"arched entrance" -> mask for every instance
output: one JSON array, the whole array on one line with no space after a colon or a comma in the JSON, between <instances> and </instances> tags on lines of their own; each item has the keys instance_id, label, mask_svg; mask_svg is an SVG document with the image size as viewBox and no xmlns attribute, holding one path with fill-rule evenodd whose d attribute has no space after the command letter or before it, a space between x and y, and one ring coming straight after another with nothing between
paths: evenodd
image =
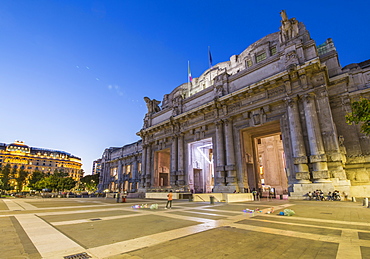
<instances>
[{"instance_id":1,"label":"arched entrance","mask_svg":"<svg viewBox=\"0 0 370 259\"><path fill-rule=\"evenodd\" d=\"M195 142L193 142L188 144L189 155L188 166L188 181L190 190L195 193L205 193L212 192L214 185L214 177L213 154L213 150L212 139L210 138Z\"/></svg>"},{"instance_id":2,"label":"arched entrance","mask_svg":"<svg viewBox=\"0 0 370 259\"><path fill-rule=\"evenodd\" d=\"M243 148L245 158L244 171L248 180L249 186L251 190L256 189L262 192L265 191L264 195L268 195L268 191L271 189L277 194L282 194L287 192L288 186L284 148L279 122L274 122L257 127L242 130Z\"/></svg>"},{"instance_id":3,"label":"arched entrance","mask_svg":"<svg viewBox=\"0 0 370 259\"><path fill-rule=\"evenodd\" d=\"M170 149L166 149L155 152L155 161L154 166L155 170L154 179L154 187L165 187L170 185L169 179L170 171Z\"/></svg>"}]
</instances>

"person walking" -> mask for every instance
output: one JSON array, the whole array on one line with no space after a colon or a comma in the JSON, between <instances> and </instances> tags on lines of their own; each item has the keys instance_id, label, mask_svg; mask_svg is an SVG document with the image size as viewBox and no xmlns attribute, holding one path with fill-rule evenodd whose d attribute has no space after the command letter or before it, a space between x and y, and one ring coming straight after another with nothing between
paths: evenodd
<instances>
[{"instance_id":1,"label":"person walking","mask_svg":"<svg viewBox=\"0 0 370 259\"><path fill-rule=\"evenodd\" d=\"M169 205L169 209L171 209L172 205L172 201L173 197L172 190L170 190L170 194L169 192L167 196L168 198L165 209L168 209L168 205Z\"/></svg>"}]
</instances>

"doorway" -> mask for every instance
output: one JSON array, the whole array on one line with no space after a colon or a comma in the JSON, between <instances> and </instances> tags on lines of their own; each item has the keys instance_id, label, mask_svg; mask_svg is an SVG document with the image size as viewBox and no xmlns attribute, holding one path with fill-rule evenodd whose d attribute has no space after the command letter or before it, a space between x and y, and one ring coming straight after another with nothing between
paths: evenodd
<instances>
[{"instance_id":1,"label":"doorway","mask_svg":"<svg viewBox=\"0 0 370 259\"><path fill-rule=\"evenodd\" d=\"M208 138L200 141L194 142L188 144L189 155L188 166L188 181L190 190L194 193L211 193L214 186L214 176L213 153L213 148L212 139Z\"/></svg>"},{"instance_id":2,"label":"doorway","mask_svg":"<svg viewBox=\"0 0 370 259\"><path fill-rule=\"evenodd\" d=\"M263 192L264 189L267 194L272 189L275 194L282 194L287 192L288 188L288 182L284 146L280 125L280 121L274 121L260 126L247 128L241 131L242 138L243 160L244 179L245 181L244 185L249 187L251 190L255 189Z\"/></svg>"},{"instance_id":3,"label":"doorway","mask_svg":"<svg viewBox=\"0 0 370 259\"><path fill-rule=\"evenodd\" d=\"M257 164L260 184L266 191L271 189L273 193L280 194L287 192L288 186L288 182L286 172L285 157L282 140L281 138L281 134L275 134L275 135L259 137L260 138L255 138L256 146L256 150Z\"/></svg>"},{"instance_id":4,"label":"doorway","mask_svg":"<svg viewBox=\"0 0 370 259\"><path fill-rule=\"evenodd\" d=\"M169 182L170 164L170 149L166 149L155 152L155 169L154 186L157 187L164 187L169 186Z\"/></svg>"}]
</instances>

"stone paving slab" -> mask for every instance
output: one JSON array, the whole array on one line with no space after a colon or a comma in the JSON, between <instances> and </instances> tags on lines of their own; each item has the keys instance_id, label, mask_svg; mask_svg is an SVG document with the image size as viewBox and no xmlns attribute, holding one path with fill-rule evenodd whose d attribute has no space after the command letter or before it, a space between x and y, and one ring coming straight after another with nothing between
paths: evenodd
<instances>
[{"instance_id":1,"label":"stone paving slab","mask_svg":"<svg viewBox=\"0 0 370 259\"><path fill-rule=\"evenodd\" d=\"M17 220L13 217L6 218L0 218L0 258L27 258L36 259L41 258L40 254L39 254L34 246L27 236L24 231L20 226Z\"/></svg>"},{"instance_id":2,"label":"stone paving slab","mask_svg":"<svg viewBox=\"0 0 370 259\"><path fill-rule=\"evenodd\" d=\"M324 235L333 235L340 236L342 231L340 230L329 229L317 227L308 226L296 225L290 225L280 224L276 222L277 223L254 220L256 218L251 218L251 219L239 221L235 223L241 224L245 224L254 226L258 226L270 228L288 230L292 231L308 233Z\"/></svg>"},{"instance_id":3,"label":"stone paving slab","mask_svg":"<svg viewBox=\"0 0 370 259\"><path fill-rule=\"evenodd\" d=\"M296 213L295 217L306 217L318 219L345 220L351 219L351 221L362 222L369 222L370 209L362 206L358 203L344 202L334 202L326 201L322 202L318 201L304 201L300 202L293 202L294 206L294 210Z\"/></svg>"},{"instance_id":4,"label":"stone paving slab","mask_svg":"<svg viewBox=\"0 0 370 259\"><path fill-rule=\"evenodd\" d=\"M55 198L56 199L48 200L46 199L42 202L28 202L32 205L38 208L48 208L58 206L64 207L71 206L85 206L89 205L93 206L97 205L96 206L102 205L100 203L96 203L91 201L85 201L79 202L76 200L63 200Z\"/></svg>"},{"instance_id":5,"label":"stone paving slab","mask_svg":"<svg viewBox=\"0 0 370 259\"><path fill-rule=\"evenodd\" d=\"M134 210L133 212L128 211L124 211L116 209L117 210L108 210L96 212L91 211L89 212L79 213L67 214L69 215L64 214L60 215L61 214L55 215L43 216L39 216L43 219L48 222L52 222L67 221L71 220L88 219L95 219L103 217L115 216L120 215L128 215L135 214Z\"/></svg>"},{"instance_id":6,"label":"stone paving slab","mask_svg":"<svg viewBox=\"0 0 370 259\"><path fill-rule=\"evenodd\" d=\"M257 219L263 218L263 220L274 222L288 223L292 223L301 224L303 221L298 218L293 216L293 217L280 216L279 214L279 217L271 217L271 215L258 215ZM368 226L357 225L349 224L341 223L343 224L337 223L335 223L325 222L325 227L348 229L361 230L370 232L370 225ZM304 224L315 226L323 226L323 222L321 221L310 221L306 220L305 219Z\"/></svg>"},{"instance_id":7,"label":"stone paving slab","mask_svg":"<svg viewBox=\"0 0 370 259\"><path fill-rule=\"evenodd\" d=\"M361 251L362 258L370 258L370 247L360 247Z\"/></svg>"},{"instance_id":8,"label":"stone paving slab","mask_svg":"<svg viewBox=\"0 0 370 259\"><path fill-rule=\"evenodd\" d=\"M143 215L141 216L137 216L130 218L125 218L106 221L94 221L94 222L78 224L74 225L56 226L57 229L86 248L90 248L127 240L150 235L175 229L199 224L197 222L181 220L181 221L172 218L154 215Z\"/></svg>"},{"instance_id":9,"label":"stone paving slab","mask_svg":"<svg viewBox=\"0 0 370 259\"><path fill-rule=\"evenodd\" d=\"M0 198L0 211L3 210L8 210L8 208L4 202L3 200L8 198Z\"/></svg>"},{"instance_id":10,"label":"stone paving slab","mask_svg":"<svg viewBox=\"0 0 370 259\"><path fill-rule=\"evenodd\" d=\"M225 218L225 216L213 214L211 216L210 213L206 212L201 213L203 214L198 213L195 215L195 214L190 212L190 211L185 212L183 211L178 211L180 212L173 211L175 212L170 212L170 214L174 214L184 216L194 217L194 216L201 218L215 220L217 220Z\"/></svg>"},{"instance_id":11,"label":"stone paving slab","mask_svg":"<svg viewBox=\"0 0 370 259\"><path fill-rule=\"evenodd\" d=\"M155 246L128 253L128 255L140 258L150 258L154 259L169 258L172 254L173 258L244 258L324 258L335 258L337 251L338 245L333 243L316 241L308 242L304 239L290 238L284 238L284 240L278 235L274 235L249 231L228 227L222 227L174 240ZM112 259L125 258L125 254L108 258ZM174 247L178 251L174 255Z\"/></svg>"},{"instance_id":12,"label":"stone paving slab","mask_svg":"<svg viewBox=\"0 0 370 259\"><path fill-rule=\"evenodd\" d=\"M76 253L85 252L95 258L226 258L325 258L351 259L360 258L370 258L370 209L364 208L361 203L343 202L289 201L275 200L228 204L224 203L211 204L203 202L189 202L185 200L175 200L171 210L164 210L165 200L128 199L128 203L116 203L114 199L95 198L53 199L26 199L14 199L14 202L22 206L23 211L0 210L0 234L5 234L7 238L0 237L0 247L6 251L5 257L0 251L0 258L39 258L55 259ZM159 210L141 209L135 210L130 207L135 204L155 204L159 204ZM296 213L293 217L276 216L285 208L293 209ZM247 208L251 209L260 208L264 213L249 214L242 211ZM271 215L264 214L271 206L277 210ZM37 203L49 203L44 207L37 207ZM43 235L42 229L49 234Z\"/></svg>"}]
</instances>

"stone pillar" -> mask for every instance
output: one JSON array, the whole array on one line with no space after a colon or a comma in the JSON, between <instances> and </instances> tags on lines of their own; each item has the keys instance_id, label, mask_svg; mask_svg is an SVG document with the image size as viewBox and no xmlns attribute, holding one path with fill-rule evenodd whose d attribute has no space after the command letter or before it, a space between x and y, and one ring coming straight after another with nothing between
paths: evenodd
<instances>
[{"instance_id":1,"label":"stone pillar","mask_svg":"<svg viewBox=\"0 0 370 259\"><path fill-rule=\"evenodd\" d=\"M147 147L146 157L146 161L145 172L146 170L145 179L145 187L147 188L151 187L152 172L151 167L152 169L151 162L151 156L152 150L150 144Z\"/></svg>"},{"instance_id":2,"label":"stone pillar","mask_svg":"<svg viewBox=\"0 0 370 259\"><path fill-rule=\"evenodd\" d=\"M108 189L109 185L110 174L109 170L108 163L104 162L103 164L102 162L102 173L101 171L102 178L100 179L99 180L100 187L99 188L100 192L102 192L106 189Z\"/></svg>"},{"instance_id":3,"label":"stone pillar","mask_svg":"<svg viewBox=\"0 0 370 259\"><path fill-rule=\"evenodd\" d=\"M127 180L127 165L125 162L122 166L122 174L123 178L122 176L121 190L123 190L125 186L125 184ZM128 191L127 189L126 191Z\"/></svg>"},{"instance_id":4,"label":"stone pillar","mask_svg":"<svg viewBox=\"0 0 370 259\"><path fill-rule=\"evenodd\" d=\"M110 173L110 163L107 162L105 163L106 167L106 189L108 189L110 190L108 191L112 191L114 190L109 189L111 184L112 180L112 177Z\"/></svg>"},{"instance_id":5,"label":"stone pillar","mask_svg":"<svg viewBox=\"0 0 370 259\"><path fill-rule=\"evenodd\" d=\"M335 123L334 123L327 91L326 86L321 89L317 89L316 95L317 105L320 112L321 117L325 118L325 124L321 124L322 126L321 131L324 144L325 152L327 159L328 170L331 178L336 178L340 180L346 180L347 178L344 167L343 167L346 160L345 156L342 152L340 145L339 136L338 136ZM341 139L341 143L343 144L343 139Z\"/></svg>"},{"instance_id":6,"label":"stone pillar","mask_svg":"<svg viewBox=\"0 0 370 259\"><path fill-rule=\"evenodd\" d=\"M124 178L122 167L123 167L122 165L122 161L118 161L117 173L118 175L118 191L120 192L122 189L123 178Z\"/></svg>"},{"instance_id":7,"label":"stone pillar","mask_svg":"<svg viewBox=\"0 0 370 259\"><path fill-rule=\"evenodd\" d=\"M226 178L227 186L233 186L233 190L236 190L236 180L235 159L234 143L233 134L233 127L232 120L230 117L229 119L225 120L224 127L225 125L225 130L226 156L226 163L225 170L227 174Z\"/></svg>"},{"instance_id":8,"label":"stone pillar","mask_svg":"<svg viewBox=\"0 0 370 259\"><path fill-rule=\"evenodd\" d=\"M177 178L176 174L178 167L177 169L178 163L178 138L177 136L173 136L172 138L171 155L171 160L170 179L170 184L172 187L176 185Z\"/></svg>"},{"instance_id":9,"label":"stone pillar","mask_svg":"<svg viewBox=\"0 0 370 259\"><path fill-rule=\"evenodd\" d=\"M313 94L305 94L303 100L306 121L307 131L309 141L310 153L310 162L313 167L312 175L315 182L330 182L329 177L330 178L327 165L327 158L325 152L319 123L317 115L315 102L315 98Z\"/></svg>"},{"instance_id":10,"label":"stone pillar","mask_svg":"<svg viewBox=\"0 0 370 259\"><path fill-rule=\"evenodd\" d=\"M133 163L132 170L132 191L136 191L138 188L137 183L138 185L138 162L136 159Z\"/></svg>"},{"instance_id":11,"label":"stone pillar","mask_svg":"<svg viewBox=\"0 0 370 259\"><path fill-rule=\"evenodd\" d=\"M184 161L184 135L182 134L181 133L178 137L178 162L177 179L176 183L178 186L182 186L185 185L185 180Z\"/></svg>"},{"instance_id":12,"label":"stone pillar","mask_svg":"<svg viewBox=\"0 0 370 259\"><path fill-rule=\"evenodd\" d=\"M216 124L216 135L217 147L216 145L217 151L216 168L215 183L216 187L220 187L225 186L225 154L224 143L223 126L223 122L219 120Z\"/></svg>"},{"instance_id":13,"label":"stone pillar","mask_svg":"<svg viewBox=\"0 0 370 259\"><path fill-rule=\"evenodd\" d=\"M296 179L301 183L310 183L310 176L308 167L307 162L307 158L305 146L303 137L302 132L302 126L300 120L300 116L296 98L290 98L286 99L288 111L289 125L290 130L291 140L293 155L293 159L295 174Z\"/></svg>"},{"instance_id":14,"label":"stone pillar","mask_svg":"<svg viewBox=\"0 0 370 259\"><path fill-rule=\"evenodd\" d=\"M140 186L141 188L145 188L145 184L146 180L145 175L146 177L146 161L147 145L145 144L143 144L142 153L142 170L140 182Z\"/></svg>"}]
</instances>

